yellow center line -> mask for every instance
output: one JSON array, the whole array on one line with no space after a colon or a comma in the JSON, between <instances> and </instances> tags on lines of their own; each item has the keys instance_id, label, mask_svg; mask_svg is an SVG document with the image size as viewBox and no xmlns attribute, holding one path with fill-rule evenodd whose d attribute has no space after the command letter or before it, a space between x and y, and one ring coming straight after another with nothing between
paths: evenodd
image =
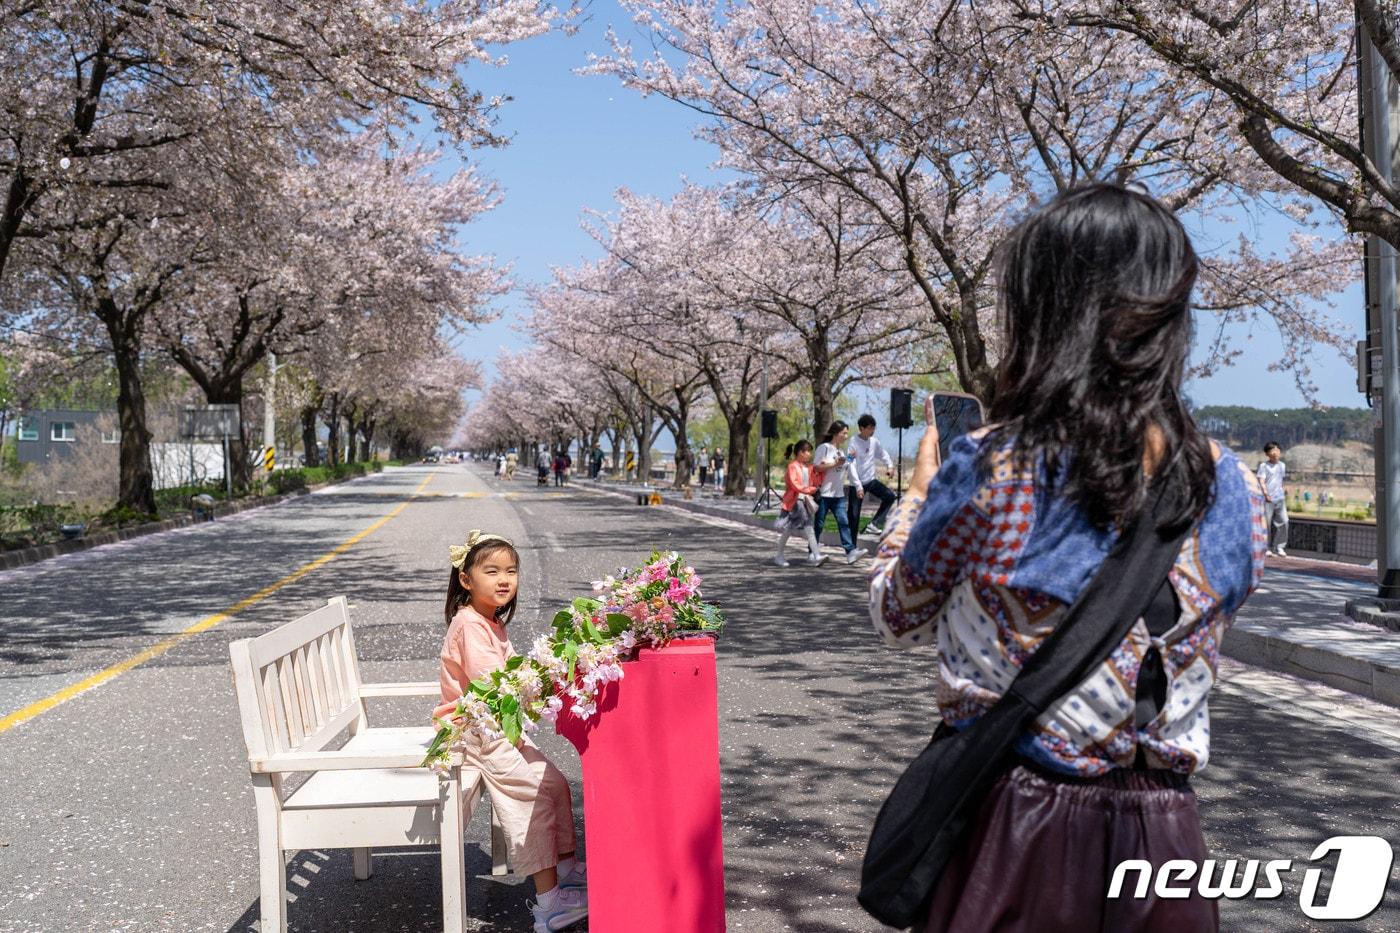
<instances>
[{"instance_id":1,"label":"yellow center line","mask_svg":"<svg viewBox=\"0 0 1400 933\"><path fill-rule=\"evenodd\" d=\"M224 610L204 618L175 634L126 659L0 719L0 733L27 721L66 701L84 693L160 655L193 636L209 630L317 569L348 550L398 515L410 502L419 497L437 473L428 475L411 495L383 517L326 553Z\"/></svg>"}]
</instances>

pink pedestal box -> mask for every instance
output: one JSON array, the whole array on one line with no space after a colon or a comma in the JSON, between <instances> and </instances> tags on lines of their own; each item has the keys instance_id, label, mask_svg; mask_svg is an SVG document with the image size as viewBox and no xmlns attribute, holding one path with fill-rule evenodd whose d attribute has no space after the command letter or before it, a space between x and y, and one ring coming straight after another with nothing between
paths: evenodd
<instances>
[{"instance_id":1,"label":"pink pedestal box","mask_svg":"<svg viewBox=\"0 0 1400 933\"><path fill-rule=\"evenodd\" d=\"M708 933L725 930L716 664L713 638L677 640L661 650L641 648L637 660L624 663L625 677L601 690L597 715L581 721L566 710L557 719L557 731L577 748L582 763L586 856L589 867L589 929L595 933Z\"/></svg>"}]
</instances>

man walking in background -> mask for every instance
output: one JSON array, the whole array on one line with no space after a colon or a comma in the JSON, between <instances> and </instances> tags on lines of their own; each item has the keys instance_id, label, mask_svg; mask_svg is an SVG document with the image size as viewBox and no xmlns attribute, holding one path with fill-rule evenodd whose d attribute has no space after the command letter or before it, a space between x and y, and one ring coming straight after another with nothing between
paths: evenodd
<instances>
[{"instance_id":1,"label":"man walking in background","mask_svg":"<svg viewBox=\"0 0 1400 933\"><path fill-rule=\"evenodd\" d=\"M857 422L858 432L849 442L848 457L854 462L856 473L862 488L867 495L872 494L880 500L880 506L866 530L877 535L883 533L883 523L897 496L882 481L876 478L877 462L883 463L885 478L893 478L894 464L888 452L874 435L877 423L873 416L867 413L861 415ZM854 535L860 533L860 519L865 498L856 494L855 486L847 488L849 522Z\"/></svg>"},{"instance_id":2,"label":"man walking in background","mask_svg":"<svg viewBox=\"0 0 1400 933\"><path fill-rule=\"evenodd\" d=\"M1288 535L1288 518L1284 485L1286 469L1281 457L1281 447L1276 443L1270 442L1264 446L1263 451L1268 459L1260 464L1257 475L1265 496L1265 513L1268 532L1268 550L1278 556L1286 556L1285 547Z\"/></svg>"}]
</instances>

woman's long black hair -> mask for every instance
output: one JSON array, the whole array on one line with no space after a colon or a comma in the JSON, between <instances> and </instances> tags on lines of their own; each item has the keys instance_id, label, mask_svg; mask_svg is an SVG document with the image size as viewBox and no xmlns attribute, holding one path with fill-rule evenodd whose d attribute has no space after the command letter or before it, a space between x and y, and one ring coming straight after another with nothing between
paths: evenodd
<instances>
[{"instance_id":1,"label":"woman's long black hair","mask_svg":"<svg viewBox=\"0 0 1400 933\"><path fill-rule=\"evenodd\" d=\"M511 544L498 539L489 539L478 544L468 552L461 569L451 568L448 591L445 606L445 620L449 626L457 612L470 603L470 591L461 581L461 577L467 575L473 565L487 556L501 550L508 551L519 567L519 554ZM516 593L506 605L498 608L495 613L496 620L507 626L515 614L519 592L518 585Z\"/></svg>"},{"instance_id":2,"label":"woman's long black hair","mask_svg":"<svg viewBox=\"0 0 1400 933\"><path fill-rule=\"evenodd\" d=\"M1104 528L1133 515L1142 503L1151 480L1142 472L1150 425L1160 428L1165 446L1154 473L1170 480L1176 505L1168 524L1192 522L1206 511L1213 496L1215 468L1209 440L1197 427L1182 398L1181 386L1193 332L1190 298L1199 266L1188 234L1171 211L1151 197L1120 186L1100 183L1069 190L1021 223L1002 246L1000 284L1005 344L990 419L996 426L982 462L1009 441L1015 461L1028 466L1043 462L1052 481L1083 509L1094 526Z\"/></svg>"}]
</instances>

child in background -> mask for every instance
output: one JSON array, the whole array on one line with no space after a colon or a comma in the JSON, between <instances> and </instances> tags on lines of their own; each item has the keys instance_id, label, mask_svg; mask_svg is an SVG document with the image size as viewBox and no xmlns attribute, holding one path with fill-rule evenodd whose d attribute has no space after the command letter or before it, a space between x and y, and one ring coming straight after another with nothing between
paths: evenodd
<instances>
[{"instance_id":1,"label":"child in background","mask_svg":"<svg viewBox=\"0 0 1400 933\"><path fill-rule=\"evenodd\" d=\"M536 933L553 933L587 916L586 868L576 857L572 799L568 781L527 736L514 745L503 737L488 741L468 738L468 758L475 758L508 841L511 862L516 874L532 874L538 898L531 908ZM515 652L505 631L517 607L519 556L514 546L503 537L472 530L465 545L450 548L452 567L445 610L448 629L439 660L442 704L434 711L434 719L451 714L472 681L504 667Z\"/></svg>"},{"instance_id":2,"label":"child in background","mask_svg":"<svg viewBox=\"0 0 1400 933\"><path fill-rule=\"evenodd\" d=\"M1265 496L1265 512L1269 552L1281 557L1286 555L1285 547L1288 535L1288 517L1284 487L1286 468L1281 458L1281 448L1276 442L1265 443L1263 451L1268 459L1260 464L1257 475Z\"/></svg>"},{"instance_id":3,"label":"child in background","mask_svg":"<svg viewBox=\"0 0 1400 933\"><path fill-rule=\"evenodd\" d=\"M826 559L821 553L813 522L816 505L813 496L819 487L811 476L812 444L804 439L786 448L785 457L789 461L786 472L786 487L782 501L782 511L777 521L777 527L780 532L778 548L774 561L778 567L790 566L784 556L785 545L793 533L805 533L809 550L808 562L816 567Z\"/></svg>"}]
</instances>

